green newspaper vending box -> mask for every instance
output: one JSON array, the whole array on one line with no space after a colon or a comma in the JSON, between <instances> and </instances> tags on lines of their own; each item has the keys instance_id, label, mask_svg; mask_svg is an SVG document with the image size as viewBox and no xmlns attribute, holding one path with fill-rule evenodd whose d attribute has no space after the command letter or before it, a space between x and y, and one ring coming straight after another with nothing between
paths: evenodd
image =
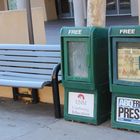
<instances>
[{"instance_id":1,"label":"green newspaper vending box","mask_svg":"<svg viewBox=\"0 0 140 140\"><path fill-rule=\"evenodd\" d=\"M109 33L109 66L110 86L110 90L112 93L112 127L117 128L122 128L130 130L140 131L140 27L138 26L126 26L124 27L114 27L110 28Z\"/></svg>"},{"instance_id":2,"label":"green newspaper vending box","mask_svg":"<svg viewBox=\"0 0 140 140\"><path fill-rule=\"evenodd\" d=\"M75 27L67 27L61 29L61 39L62 61L62 76L63 74L62 82L64 86L65 91L64 112L64 118L67 120L72 120L81 122L85 122L94 124L98 124L108 119L110 111L110 98L108 82L108 53L107 49L108 45L107 43L108 37L108 30L106 29L94 27L85 27L81 28Z\"/></svg>"}]
</instances>

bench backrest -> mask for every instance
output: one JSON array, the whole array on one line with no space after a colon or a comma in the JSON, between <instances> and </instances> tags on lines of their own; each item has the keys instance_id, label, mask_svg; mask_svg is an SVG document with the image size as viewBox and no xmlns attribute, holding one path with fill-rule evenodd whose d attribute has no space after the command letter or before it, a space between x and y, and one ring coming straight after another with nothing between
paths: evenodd
<instances>
[{"instance_id":1,"label":"bench backrest","mask_svg":"<svg viewBox=\"0 0 140 140\"><path fill-rule=\"evenodd\" d=\"M61 56L60 51L60 45L17 45L11 44L13 45L1 44L0 47L0 74L7 76L9 75L14 77L16 76L18 77L23 76L29 78L37 78L41 79L50 80L52 73L54 67L61 61L60 56Z\"/></svg>"}]
</instances>

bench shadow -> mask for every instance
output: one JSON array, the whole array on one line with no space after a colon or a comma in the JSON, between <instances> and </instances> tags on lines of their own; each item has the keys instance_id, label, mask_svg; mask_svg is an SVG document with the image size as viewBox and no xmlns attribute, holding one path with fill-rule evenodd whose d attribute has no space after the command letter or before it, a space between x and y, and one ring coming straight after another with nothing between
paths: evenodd
<instances>
[{"instance_id":1,"label":"bench shadow","mask_svg":"<svg viewBox=\"0 0 140 140\"><path fill-rule=\"evenodd\" d=\"M13 99L5 98L0 98L0 112L3 113L1 112L13 113L19 115L19 114L22 115L30 116L39 117L51 117L55 119L54 114L54 108L53 104L47 103L42 103L34 104L20 100L18 101L13 101ZM63 118L63 106L61 106L61 113Z\"/></svg>"}]
</instances>

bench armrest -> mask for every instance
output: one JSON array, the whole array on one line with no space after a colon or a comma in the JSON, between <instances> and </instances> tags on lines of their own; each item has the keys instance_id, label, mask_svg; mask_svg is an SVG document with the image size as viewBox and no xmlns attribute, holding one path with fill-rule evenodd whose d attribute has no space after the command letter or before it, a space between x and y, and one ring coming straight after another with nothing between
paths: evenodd
<instances>
[{"instance_id":1,"label":"bench armrest","mask_svg":"<svg viewBox=\"0 0 140 140\"><path fill-rule=\"evenodd\" d=\"M61 68L61 64L60 63L54 68L52 76L52 85L53 97L55 112L55 117L57 118L61 118L61 111L60 100L59 93L58 78L58 74Z\"/></svg>"},{"instance_id":2,"label":"bench armrest","mask_svg":"<svg viewBox=\"0 0 140 140\"><path fill-rule=\"evenodd\" d=\"M57 81L58 79L58 74L61 68L61 63L58 63L60 64L56 64L58 65L54 68L52 76L52 80L56 79Z\"/></svg>"}]
</instances>

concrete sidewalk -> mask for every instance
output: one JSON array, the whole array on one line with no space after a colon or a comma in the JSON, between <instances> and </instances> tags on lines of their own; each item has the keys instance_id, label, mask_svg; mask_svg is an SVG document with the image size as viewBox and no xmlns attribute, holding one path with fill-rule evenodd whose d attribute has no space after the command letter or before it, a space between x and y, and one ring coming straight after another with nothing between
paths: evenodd
<instances>
[{"instance_id":1,"label":"concrete sidewalk","mask_svg":"<svg viewBox=\"0 0 140 140\"><path fill-rule=\"evenodd\" d=\"M20 101L16 102L14 102L10 99L0 98L0 140L140 140L140 133L124 131L125 130L120 130L112 129L110 126L110 121L105 122L101 125L97 126L74 122L65 121L62 117L62 119L55 119L53 113L53 106L49 104L27 104Z\"/></svg>"}]
</instances>

